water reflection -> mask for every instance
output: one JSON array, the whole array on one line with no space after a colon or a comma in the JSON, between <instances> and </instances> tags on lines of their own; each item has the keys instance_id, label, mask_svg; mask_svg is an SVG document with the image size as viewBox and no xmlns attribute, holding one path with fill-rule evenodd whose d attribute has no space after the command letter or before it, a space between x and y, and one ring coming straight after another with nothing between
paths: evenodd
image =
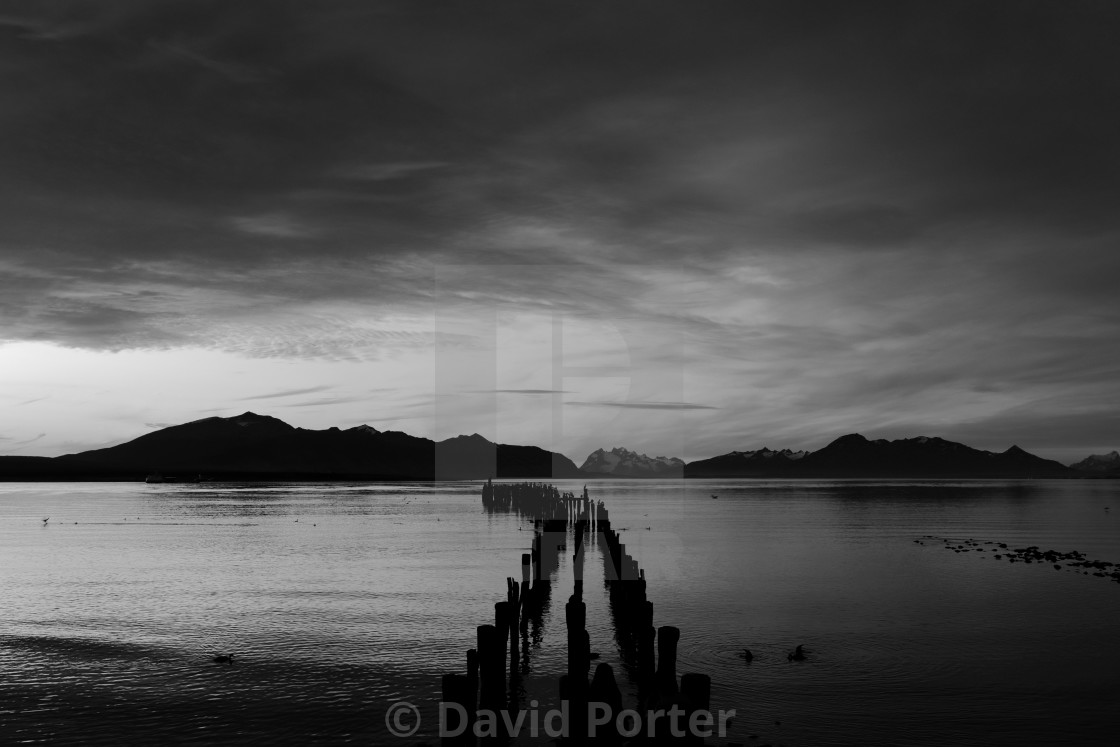
<instances>
[{"instance_id":1,"label":"water reflection","mask_svg":"<svg viewBox=\"0 0 1120 747\"><path fill-rule=\"evenodd\" d=\"M292 744L383 743L383 707L402 697L433 714L442 672L462 670L464 652L475 645L475 625L489 621L532 538L519 517L483 513L475 484L442 485L256 486L118 485L0 486L0 566L4 583L0 742L45 738L52 743L197 742ZM729 741L801 744L931 745L1030 742L1105 744L1111 735L1110 708L1119 695L1118 585L1033 565L1003 563L913 543L924 534L1084 552L1090 558L1120 561L1120 528L1102 506L1120 506L1117 486L1103 481L927 483L731 481L685 484L618 481L589 484L593 496L606 501L630 551L645 569L658 623L680 626L679 669L713 675L713 707L740 710ZM520 640L516 700L556 701L555 677L564 670L563 618L551 596L566 598L575 579L571 553L564 552ZM630 645L617 635L607 588L596 582L606 555L591 543L585 556L587 623L593 649L614 667L627 703L635 703L638 685ZM814 653L804 662L788 663L784 655L800 642ZM235 652L234 667L214 665L213 653ZM749 668L737 655L745 646L756 655ZM415 740L434 741L427 728Z\"/></svg>"}]
</instances>

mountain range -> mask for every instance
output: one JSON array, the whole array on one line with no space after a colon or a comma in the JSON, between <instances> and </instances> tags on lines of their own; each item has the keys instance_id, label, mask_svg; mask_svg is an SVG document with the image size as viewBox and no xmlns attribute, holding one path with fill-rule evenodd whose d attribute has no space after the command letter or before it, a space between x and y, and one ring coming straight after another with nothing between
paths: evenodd
<instances>
[{"instance_id":1,"label":"mountain range","mask_svg":"<svg viewBox=\"0 0 1120 747\"><path fill-rule=\"evenodd\" d=\"M793 451L786 449L775 451L765 447L754 451L735 451L719 456L689 463L685 469L685 476L699 478L768 476L791 474L799 461L806 455L805 451Z\"/></svg>"},{"instance_id":2,"label":"mountain range","mask_svg":"<svg viewBox=\"0 0 1120 747\"><path fill-rule=\"evenodd\" d=\"M1032 455L1016 446L999 453L974 449L962 444L934 437L921 437L888 441L884 439L870 440L859 434L851 434L839 438L814 453L764 450L753 452L743 452L690 463L685 468L685 477L743 477L766 476L799 477L1066 477L1076 475L1072 469L1057 462Z\"/></svg>"},{"instance_id":3,"label":"mountain range","mask_svg":"<svg viewBox=\"0 0 1120 747\"><path fill-rule=\"evenodd\" d=\"M532 446L496 444L477 434L437 442L396 431L380 431L367 425L344 429L312 430L294 427L278 419L248 412L231 418L212 417L158 430L117 446L53 458L33 457L0 457L0 476L10 479L143 479L151 473L181 479L202 475L209 479L325 479L428 480L508 478L581 477L579 469L567 457Z\"/></svg>"},{"instance_id":4,"label":"mountain range","mask_svg":"<svg viewBox=\"0 0 1120 747\"><path fill-rule=\"evenodd\" d=\"M748 478L753 477L980 477L1003 478L1060 477L1120 477L1120 454L1093 455L1070 467L1030 454L1015 445L1003 452L990 452L934 437L874 441L857 434L846 435L813 452L763 449L739 451L688 463L678 458L645 456L620 447L592 452L580 468L563 455L536 447L493 443L479 434L457 436L438 442L397 431L380 431L368 425L317 430L294 427L274 417L247 412L231 418L211 417L158 430L116 446L56 457L0 456L0 480L138 480L157 473L172 479L257 480L456 480L496 478L552 479L602 477Z\"/></svg>"},{"instance_id":5,"label":"mountain range","mask_svg":"<svg viewBox=\"0 0 1120 747\"><path fill-rule=\"evenodd\" d=\"M589 475L627 477L679 478L684 475L685 462L678 458L671 458L662 456L650 457L630 451L624 448L617 447L609 451L599 449L589 455L580 467L581 471Z\"/></svg>"}]
</instances>

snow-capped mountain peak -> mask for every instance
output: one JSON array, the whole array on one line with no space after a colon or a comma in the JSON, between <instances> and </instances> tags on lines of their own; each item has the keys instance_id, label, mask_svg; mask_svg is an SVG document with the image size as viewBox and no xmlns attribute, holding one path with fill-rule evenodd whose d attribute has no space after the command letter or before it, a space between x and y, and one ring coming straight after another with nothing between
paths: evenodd
<instances>
[{"instance_id":1,"label":"snow-capped mountain peak","mask_svg":"<svg viewBox=\"0 0 1120 747\"><path fill-rule=\"evenodd\" d=\"M1110 472L1120 470L1120 452L1113 450L1112 452L1105 454L1098 455L1094 454L1072 465L1074 469L1093 472Z\"/></svg>"},{"instance_id":2,"label":"snow-capped mountain peak","mask_svg":"<svg viewBox=\"0 0 1120 747\"><path fill-rule=\"evenodd\" d=\"M589 455L581 467L582 471L633 477L679 477L683 475L684 462L680 459L662 456L650 457L644 454L639 454L620 447L615 447L609 451L599 449Z\"/></svg>"}]
</instances>

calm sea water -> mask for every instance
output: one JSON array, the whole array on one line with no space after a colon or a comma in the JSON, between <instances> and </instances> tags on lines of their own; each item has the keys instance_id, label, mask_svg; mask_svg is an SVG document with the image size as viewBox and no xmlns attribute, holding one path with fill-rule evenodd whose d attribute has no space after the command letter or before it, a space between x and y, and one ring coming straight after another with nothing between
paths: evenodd
<instances>
[{"instance_id":1,"label":"calm sea water","mask_svg":"<svg viewBox=\"0 0 1120 747\"><path fill-rule=\"evenodd\" d=\"M474 646L476 625L488 623L532 538L531 528L513 516L483 512L477 484L268 485L0 484L0 744L434 744L441 673L465 670L465 650ZM1114 744L1120 691L1120 584L1043 564L1006 563L981 552L953 553L924 535L1082 551L1090 558L1120 562L1120 484L1114 481L932 482L783 481L589 482L591 496L605 501L629 551L646 571L656 624L681 628L679 672L706 672L713 678L713 708L738 711L726 737L709 743L816 745L939 745ZM553 603L532 632L522 698L556 704L556 678L565 668L564 602L572 587L567 557L556 580ZM619 659L600 575L602 558L590 548L585 592L592 649L613 666L631 703L635 689ZM384 710L398 699L416 704L422 717L421 729L408 740L389 735ZM800 643L811 652L807 661L790 663L784 654ZM212 656L234 652L235 666L215 665ZM749 666L735 655L745 646L757 656Z\"/></svg>"}]
</instances>

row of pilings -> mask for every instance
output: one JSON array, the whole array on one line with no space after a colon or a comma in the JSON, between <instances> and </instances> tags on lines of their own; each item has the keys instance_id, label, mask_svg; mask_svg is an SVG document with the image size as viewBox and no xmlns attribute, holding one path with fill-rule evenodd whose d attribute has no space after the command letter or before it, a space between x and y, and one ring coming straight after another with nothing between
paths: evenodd
<instances>
[{"instance_id":1,"label":"row of pilings","mask_svg":"<svg viewBox=\"0 0 1120 747\"><path fill-rule=\"evenodd\" d=\"M475 727L484 712L509 715L477 731L500 740L509 736L506 724L516 723L521 705L517 696L523 671L518 665L522 646L528 647L528 627L531 621L539 630L541 617L551 596L552 575L558 570L560 554L568 550L569 528L572 534L574 589L565 606L567 666L557 685L561 700L568 708L566 743L630 744L669 741L702 744L702 738L670 733L670 720L653 715L677 707L684 713L683 724L693 712L710 710L710 678L703 674L684 674L678 683L675 667L680 630L671 626L653 627L653 605L646 597L645 574L610 525L609 512L602 502L590 500L586 487L579 496L543 483L494 484L489 480L482 488L482 501L486 511L514 513L535 524L531 551L521 556L521 583L508 576L505 601L496 602L494 624L477 627L476 648L466 651L467 672L443 675L443 701L461 706L469 723L461 724L455 709L446 709L445 733L458 735L442 737L445 745L474 745L478 739ZM604 563L604 581L609 593L610 614L620 655L638 685L637 725L627 723L622 734L615 719L595 727L593 739L589 734L589 717L622 713L622 698L612 666L601 662L591 675L592 654L586 623L586 604L583 598L583 569L585 549L591 535L597 539Z\"/></svg>"}]
</instances>

